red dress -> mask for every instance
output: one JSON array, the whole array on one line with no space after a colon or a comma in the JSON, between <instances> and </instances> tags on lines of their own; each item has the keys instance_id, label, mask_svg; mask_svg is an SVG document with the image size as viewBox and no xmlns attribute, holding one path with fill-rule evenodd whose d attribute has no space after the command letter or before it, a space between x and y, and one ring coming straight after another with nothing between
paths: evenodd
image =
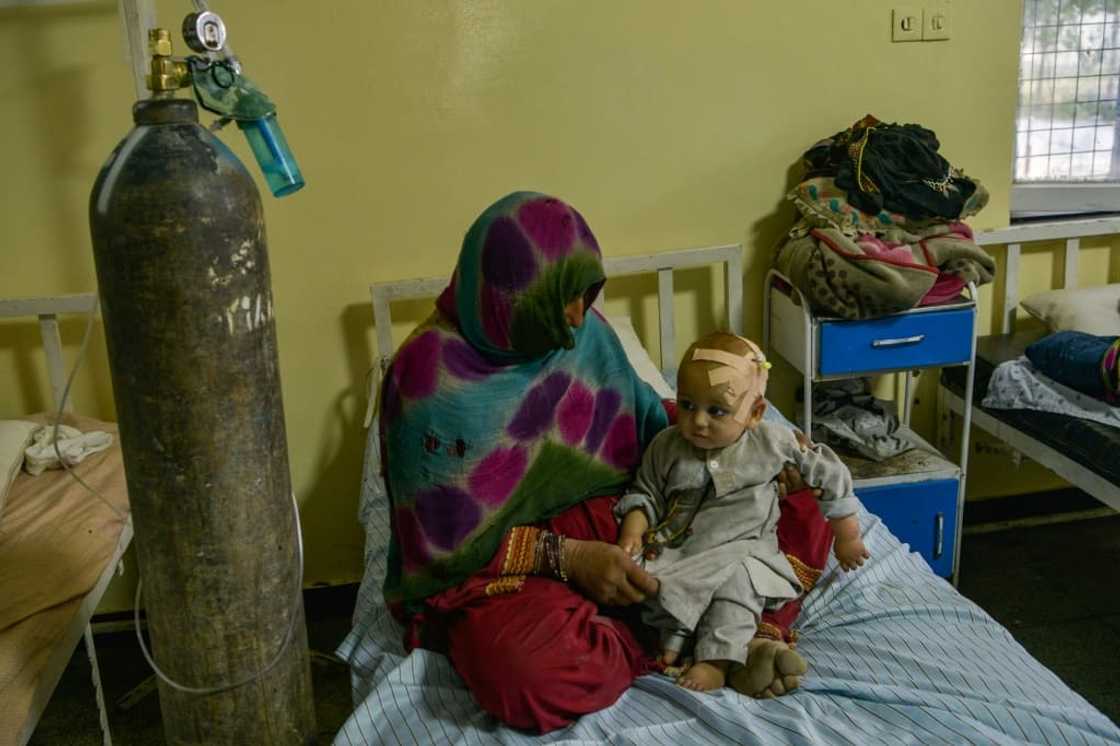
<instances>
[{"instance_id":1,"label":"red dress","mask_svg":"<svg viewBox=\"0 0 1120 746\"><path fill-rule=\"evenodd\" d=\"M618 525L612 511L617 497L599 497L582 502L550 520L510 530L492 561L466 582L427 599L428 612L412 624L411 644L446 652L482 708L510 726L543 733L566 726L582 715L603 709L615 702L637 677L654 669L655 634L643 642L636 605L622 609L602 609L569 585L546 577L528 575L538 531L545 529L573 538L617 543ZM783 498L777 531L780 545L807 589L811 588L825 565L833 536L809 489ZM791 627L801 607L801 598L791 600L774 612L764 612L758 635L791 641Z\"/></svg>"}]
</instances>

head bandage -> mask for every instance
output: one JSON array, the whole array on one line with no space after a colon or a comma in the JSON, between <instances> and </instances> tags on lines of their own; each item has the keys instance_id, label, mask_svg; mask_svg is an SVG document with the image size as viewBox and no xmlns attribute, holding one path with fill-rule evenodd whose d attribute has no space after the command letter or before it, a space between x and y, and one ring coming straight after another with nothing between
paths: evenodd
<instances>
[{"instance_id":1,"label":"head bandage","mask_svg":"<svg viewBox=\"0 0 1120 746\"><path fill-rule=\"evenodd\" d=\"M739 355L721 350L706 348L698 348L693 351L691 361L717 362L718 366L708 371L710 386L727 384L727 393L733 399L739 399L739 404L733 418L738 422L745 423L749 418L751 408L757 398L763 394L771 365L757 345L743 337L736 337L748 345L747 355Z\"/></svg>"}]
</instances>

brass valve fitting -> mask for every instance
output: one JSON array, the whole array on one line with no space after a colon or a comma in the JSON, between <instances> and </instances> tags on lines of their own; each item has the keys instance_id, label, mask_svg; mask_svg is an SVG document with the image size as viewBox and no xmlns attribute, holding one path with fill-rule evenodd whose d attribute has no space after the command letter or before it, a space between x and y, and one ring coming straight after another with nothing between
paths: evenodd
<instances>
[{"instance_id":1,"label":"brass valve fitting","mask_svg":"<svg viewBox=\"0 0 1120 746\"><path fill-rule=\"evenodd\" d=\"M186 61L173 58L170 31L160 28L149 30L149 48L151 56L150 72L146 78L147 88L157 94L173 91L189 85L191 77L189 65Z\"/></svg>"}]
</instances>

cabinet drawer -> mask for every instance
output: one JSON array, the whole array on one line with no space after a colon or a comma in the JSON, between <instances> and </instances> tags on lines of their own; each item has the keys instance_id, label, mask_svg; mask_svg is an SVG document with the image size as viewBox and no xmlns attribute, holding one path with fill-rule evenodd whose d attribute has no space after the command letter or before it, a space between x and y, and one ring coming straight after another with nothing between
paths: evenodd
<instances>
[{"instance_id":1,"label":"cabinet drawer","mask_svg":"<svg viewBox=\"0 0 1120 746\"><path fill-rule=\"evenodd\" d=\"M958 479L943 479L921 482L897 484L856 489L856 493L867 510L879 516L895 536L910 546L911 550L920 553L939 576L948 577L952 574L955 545L958 539L956 535Z\"/></svg>"},{"instance_id":2,"label":"cabinet drawer","mask_svg":"<svg viewBox=\"0 0 1120 746\"><path fill-rule=\"evenodd\" d=\"M819 375L833 375L962 363L969 361L975 309L971 307L937 311L915 312L860 321L822 321L819 332Z\"/></svg>"}]
</instances>

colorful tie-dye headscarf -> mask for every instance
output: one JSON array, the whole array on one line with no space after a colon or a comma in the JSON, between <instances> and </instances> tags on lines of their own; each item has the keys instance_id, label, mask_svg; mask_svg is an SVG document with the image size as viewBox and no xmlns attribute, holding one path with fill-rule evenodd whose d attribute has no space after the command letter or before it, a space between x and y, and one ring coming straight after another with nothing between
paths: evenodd
<instances>
[{"instance_id":1,"label":"colorful tie-dye headscarf","mask_svg":"<svg viewBox=\"0 0 1120 746\"><path fill-rule=\"evenodd\" d=\"M385 589L387 601L409 604L461 582L491 560L508 528L543 520L589 497L618 491L628 482L646 444L668 421L656 393L635 375L614 332L590 306L605 280L598 244L580 214L559 199L521 191L499 200L478 218L467 233L452 281L437 303L437 312L400 347L383 383L380 420L393 533ZM577 330L565 323L563 307L582 295L589 310Z\"/></svg>"}]
</instances>

